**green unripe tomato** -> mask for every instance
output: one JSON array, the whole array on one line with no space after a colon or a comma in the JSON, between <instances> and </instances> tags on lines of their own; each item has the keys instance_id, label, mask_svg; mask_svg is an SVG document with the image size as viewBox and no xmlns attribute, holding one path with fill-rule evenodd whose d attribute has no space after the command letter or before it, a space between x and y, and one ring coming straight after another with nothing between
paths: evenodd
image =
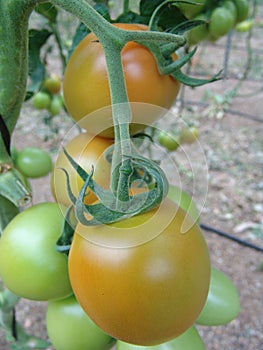
<instances>
[{"instance_id":1,"label":"green unripe tomato","mask_svg":"<svg viewBox=\"0 0 263 350\"><path fill-rule=\"evenodd\" d=\"M61 80L59 76L55 74L51 74L50 76L45 78L43 85L45 90L51 94L56 94L60 92L61 88Z\"/></svg>"},{"instance_id":2,"label":"green unripe tomato","mask_svg":"<svg viewBox=\"0 0 263 350\"><path fill-rule=\"evenodd\" d=\"M150 346L140 346L134 345L127 343L118 340L116 344L116 350L205 350L205 346L196 328L193 326L181 335L172 340L158 345Z\"/></svg>"},{"instance_id":3,"label":"green unripe tomato","mask_svg":"<svg viewBox=\"0 0 263 350\"><path fill-rule=\"evenodd\" d=\"M195 142L198 138L199 133L198 129L194 126L186 127L188 126L183 126L180 131L180 144L191 144Z\"/></svg>"},{"instance_id":4,"label":"green unripe tomato","mask_svg":"<svg viewBox=\"0 0 263 350\"><path fill-rule=\"evenodd\" d=\"M234 19L234 22L236 22L237 18L237 9L233 1L231 0L226 0L222 3L222 7L225 8L230 11Z\"/></svg>"},{"instance_id":5,"label":"green unripe tomato","mask_svg":"<svg viewBox=\"0 0 263 350\"><path fill-rule=\"evenodd\" d=\"M198 209L191 196L180 188L176 186L170 184L169 188L168 195L166 196L176 203L183 209L188 213L189 213L195 222L199 223L200 219L200 213Z\"/></svg>"},{"instance_id":6,"label":"green unripe tomato","mask_svg":"<svg viewBox=\"0 0 263 350\"><path fill-rule=\"evenodd\" d=\"M55 96L53 97L52 97L50 105L48 109L50 113L50 114L54 116L59 114L61 110L63 105L63 101L61 97L62 96Z\"/></svg>"},{"instance_id":7,"label":"green unripe tomato","mask_svg":"<svg viewBox=\"0 0 263 350\"><path fill-rule=\"evenodd\" d=\"M213 326L224 325L228 323L235 318L236 318L240 311L240 304L239 299L238 292L232 281L222 272L212 267L211 272L210 286L207 299L205 305L200 314L196 322L198 324L208 326Z\"/></svg>"},{"instance_id":8,"label":"green unripe tomato","mask_svg":"<svg viewBox=\"0 0 263 350\"><path fill-rule=\"evenodd\" d=\"M37 109L41 110L43 109L47 109L49 107L51 100L50 96L49 94L45 92L39 91L33 97L33 106Z\"/></svg>"},{"instance_id":9,"label":"green unripe tomato","mask_svg":"<svg viewBox=\"0 0 263 350\"><path fill-rule=\"evenodd\" d=\"M56 251L55 246L57 241L60 236L64 222L64 216L61 211L61 207L57 203L46 202L34 205L21 212L11 220L4 230L0 240L0 276L7 288L17 295L24 298L39 301L44 301L69 296L72 292L68 274L68 260L66 255Z\"/></svg>"},{"instance_id":10,"label":"green unripe tomato","mask_svg":"<svg viewBox=\"0 0 263 350\"><path fill-rule=\"evenodd\" d=\"M240 32L247 32L252 28L254 23L253 20L249 19L247 20L245 20L239 23L235 26L235 30L239 31Z\"/></svg>"},{"instance_id":11,"label":"green unripe tomato","mask_svg":"<svg viewBox=\"0 0 263 350\"><path fill-rule=\"evenodd\" d=\"M237 11L237 19L236 17L237 23L244 21L246 19L247 19L249 12L249 4L247 0L233 0L235 4Z\"/></svg>"},{"instance_id":12,"label":"green unripe tomato","mask_svg":"<svg viewBox=\"0 0 263 350\"><path fill-rule=\"evenodd\" d=\"M27 147L18 152L16 159L15 164L18 169L24 175L29 178L38 178L47 175L52 169L52 160L48 152L36 147Z\"/></svg>"},{"instance_id":13,"label":"green unripe tomato","mask_svg":"<svg viewBox=\"0 0 263 350\"><path fill-rule=\"evenodd\" d=\"M175 151L179 146L179 141L178 136L168 132L164 131L160 131L158 135L158 140L159 144L166 148L167 150L171 151Z\"/></svg>"},{"instance_id":14,"label":"green unripe tomato","mask_svg":"<svg viewBox=\"0 0 263 350\"><path fill-rule=\"evenodd\" d=\"M206 2L206 0L196 0L197 5L193 4L179 3L179 8L187 19L193 19L196 15L200 14L203 10Z\"/></svg>"},{"instance_id":15,"label":"green unripe tomato","mask_svg":"<svg viewBox=\"0 0 263 350\"><path fill-rule=\"evenodd\" d=\"M65 299L56 300L48 302L46 317L47 332L52 344L56 350L107 350L111 348L114 342L114 339L101 330L88 316L83 310L73 295Z\"/></svg>"},{"instance_id":16,"label":"green unripe tomato","mask_svg":"<svg viewBox=\"0 0 263 350\"><path fill-rule=\"evenodd\" d=\"M209 28L209 32L212 37L215 38L220 38L220 37L225 35L234 27L235 21L235 20L232 14L229 10L224 7L218 7L213 10L213 11L210 18Z\"/></svg>"},{"instance_id":17,"label":"green unripe tomato","mask_svg":"<svg viewBox=\"0 0 263 350\"><path fill-rule=\"evenodd\" d=\"M198 44L200 41L205 40L208 36L209 32L208 31L208 24L206 23L203 24L198 26L190 30L187 34L187 38L188 44L189 46ZM205 14L201 14L194 18L196 20L207 20L206 16Z\"/></svg>"}]
</instances>

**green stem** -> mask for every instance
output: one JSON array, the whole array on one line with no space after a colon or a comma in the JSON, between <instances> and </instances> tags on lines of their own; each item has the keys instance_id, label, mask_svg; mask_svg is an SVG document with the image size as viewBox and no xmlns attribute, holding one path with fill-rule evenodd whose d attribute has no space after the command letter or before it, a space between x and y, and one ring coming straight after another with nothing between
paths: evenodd
<instances>
[{"instance_id":1,"label":"green stem","mask_svg":"<svg viewBox=\"0 0 263 350\"><path fill-rule=\"evenodd\" d=\"M62 63L63 72L64 72L66 65L66 58L64 54L63 53L63 47L62 42L59 31L58 30L57 25L53 23L50 20L49 25L52 30L54 34L54 36L58 46L60 58Z\"/></svg>"},{"instance_id":2,"label":"green stem","mask_svg":"<svg viewBox=\"0 0 263 350\"><path fill-rule=\"evenodd\" d=\"M13 165L9 150L4 139L9 138L15 126L20 113L20 110L25 97L28 72L28 23L29 17L38 0L0 0L0 113L2 117L4 125L8 132L0 138L0 195L6 197L13 203L18 206L22 203L27 202L30 195L24 185L21 176L13 169Z\"/></svg>"}]
</instances>

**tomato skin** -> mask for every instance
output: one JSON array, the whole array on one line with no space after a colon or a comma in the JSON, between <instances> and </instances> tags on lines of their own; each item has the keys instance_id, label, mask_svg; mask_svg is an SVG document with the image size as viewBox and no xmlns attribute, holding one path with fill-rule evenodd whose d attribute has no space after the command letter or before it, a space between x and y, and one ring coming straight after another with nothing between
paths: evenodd
<instances>
[{"instance_id":1,"label":"tomato skin","mask_svg":"<svg viewBox=\"0 0 263 350\"><path fill-rule=\"evenodd\" d=\"M100 109L111 105L110 93L107 75L106 63L103 49L96 37L92 32L82 40L73 53L66 67L63 85L65 104L69 112L75 121L78 122L82 119L81 126L91 133L98 134L97 130L103 125L108 123L107 117L111 120L111 112L109 108L108 114L96 123L96 118L91 122L89 122L89 117L83 118L91 113ZM160 74L154 57L150 51L145 47L134 42L128 42L122 50L122 61L129 102L134 102L145 103L162 107L168 109L171 107L178 93L180 85L179 82L170 76L164 76ZM151 125L154 121L160 117L160 108L154 114L151 110L149 113L139 113L135 109L132 123ZM128 30L148 30L147 26L140 24L113 24L117 27ZM141 124L131 130L133 134L144 127ZM112 130L109 134L103 134L109 137L113 136Z\"/></svg>"},{"instance_id":2,"label":"tomato skin","mask_svg":"<svg viewBox=\"0 0 263 350\"><path fill-rule=\"evenodd\" d=\"M195 45L201 41L206 39L207 38L209 33L208 28L208 24L206 23L203 24L198 26L192 29L188 32L187 33L187 38L188 44L189 46L194 45ZM198 20L207 20L207 16L204 14L200 14L193 19Z\"/></svg>"},{"instance_id":3,"label":"tomato skin","mask_svg":"<svg viewBox=\"0 0 263 350\"><path fill-rule=\"evenodd\" d=\"M78 224L69 255L69 273L72 286L77 299L82 307L98 326L113 337L129 343L144 345L154 345L170 340L181 334L193 324L204 304L208 290L210 274L210 267L209 256L206 244L199 227L193 223L183 210L166 198L158 209L112 224L90 227ZM182 228L189 229L182 234Z\"/></svg>"},{"instance_id":4,"label":"tomato skin","mask_svg":"<svg viewBox=\"0 0 263 350\"><path fill-rule=\"evenodd\" d=\"M53 116L58 115L61 111L63 105L63 101L61 97L61 96L57 95L59 96L54 96L52 97L50 105L48 109L51 115Z\"/></svg>"},{"instance_id":5,"label":"tomato skin","mask_svg":"<svg viewBox=\"0 0 263 350\"><path fill-rule=\"evenodd\" d=\"M89 173L94 165L94 174L93 179L100 185L105 188L109 188L110 176L110 163L108 163L103 154L104 151L113 144L113 140L99 137L100 136L94 137L87 133L81 133L72 139L65 147L67 151L74 160ZM66 181L66 177L61 168L65 169L69 174L71 190L76 197L77 197L80 190L84 183L70 163L62 150L58 156L53 169L51 181L52 193L57 202L62 204L67 207L72 204L67 193ZM85 203L90 204L97 200L96 195L88 189L89 193L85 198Z\"/></svg>"},{"instance_id":6,"label":"tomato skin","mask_svg":"<svg viewBox=\"0 0 263 350\"><path fill-rule=\"evenodd\" d=\"M33 106L37 109L41 110L42 109L47 109L49 107L51 100L50 96L49 94L45 92L39 91L34 95L32 100L33 104Z\"/></svg>"},{"instance_id":7,"label":"tomato skin","mask_svg":"<svg viewBox=\"0 0 263 350\"><path fill-rule=\"evenodd\" d=\"M232 14L227 8L223 7L218 7L213 10L213 11L210 18L209 28L209 32L211 36L215 39L225 35L226 34L234 27L235 20L233 15Z\"/></svg>"},{"instance_id":8,"label":"tomato skin","mask_svg":"<svg viewBox=\"0 0 263 350\"><path fill-rule=\"evenodd\" d=\"M211 272L211 280L207 300L204 307L196 321L197 324L208 326L215 326L224 325L236 318L240 311L240 306L238 292L232 281L222 272L212 267Z\"/></svg>"},{"instance_id":9,"label":"tomato skin","mask_svg":"<svg viewBox=\"0 0 263 350\"><path fill-rule=\"evenodd\" d=\"M199 223L200 219L200 212L197 207L192 198L189 194L178 187L170 184L169 188L168 195L166 196L176 203L184 210L191 215L191 216L195 222Z\"/></svg>"},{"instance_id":10,"label":"tomato skin","mask_svg":"<svg viewBox=\"0 0 263 350\"><path fill-rule=\"evenodd\" d=\"M73 295L67 298L51 301L48 302L46 318L47 333L52 344L56 350L81 350L85 349L100 350L107 350L111 348L115 340L109 336L96 326L93 322L83 310L76 300L76 299Z\"/></svg>"},{"instance_id":11,"label":"tomato skin","mask_svg":"<svg viewBox=\"0 0 263 350\"><path fill-rule=\"evenodd\" d=\"M54 73L49 76L45 78L43 85L46 90L51 94L56 94L60 92L62 83L60 77L56 74Z\"/></svg>"},{"instance_id":12,"label":"tomato skin","mask_svg":"<svg viewBox=\"0 0 263 350\"><path fill-rule=\"evenodd\" d=\"M147 347L149 346L140 346L134 345L120 341L117 341L116 346L116 350L205 350L205 346L196 328L192 326L181 335L174 339L168 342L162 343L163 344Z\"/></svg>"},{"instance_id":13,"label":"tomato skin","mask_svg":"<svg viewBox=\"0 0 263 350\"><path fill-rule=\"evenodd\" d=\"M52 171L52 160L48 152L37 147L27 147L18 152L15 161L15 165L26 177L33 178L37 178L45 176Z\"/></svg>"},{"instance_id":14,"label":"tomato skin","mask_svg":"<svg viewBox=\"0 0 263 350\"><path fill-rule=\"evenodd\" d=\"M206 0L200 0L196 1L198 3L198 5L194 5L190 4L179 3L179 7L180 9L186 17L188 19L193 19L194 17L202 12L204 8Z\"/></svg>"},{"instance_id":15,"label":"tomato skin","mask_svg":"<svg viewBox=\"0 0 263 350\"><path fill-rule=\"evenodd\" d=\"M28 299L37 300L47 300L59 298L67 296L72 293L68 275L67 266L68 261L66 255L60 253L56 251L55 246L57 240L60 236L64 218L60 208L56 203L45 202L33 206L18 214L6 227L0 240L0 276L7 288L17 295Z\"/></svg>"},{"instance_id":16,"label":"tomato skin","mask_svg":"<svg viewBox=\"0 0 263 350\"><path fill-rule=\"evenodd\" d=\"M234 0L235 5L237 10L237 23L244 21L246 19L247 19L249 12L249 4L247 0Z\"/></svg>"},{"instance_id":17,"label":"tomato skin","mask_svg":"<svg viewBox=\"0 0 263 350\"><path fill-rule=\"evenodd\" d=\"M180 132L180 144L191 144L195 142L198 138L199 133L198 129L194 126L189 126L191 127L185 126L183 126Z\"/></svg>"},{"instance_id":18,"label":"tomato skin","mask_svg":"<svg viewBox=\"0 0 263 350\"><path fill-rule=\"evenodd\" d=\"M171 151L175 151L179 146L179 140L178 136L173 134L169 132L164 131L160 131L158 135L158 140L159 144L166 148L167 150Z\"/></svg>"}]
</instances>

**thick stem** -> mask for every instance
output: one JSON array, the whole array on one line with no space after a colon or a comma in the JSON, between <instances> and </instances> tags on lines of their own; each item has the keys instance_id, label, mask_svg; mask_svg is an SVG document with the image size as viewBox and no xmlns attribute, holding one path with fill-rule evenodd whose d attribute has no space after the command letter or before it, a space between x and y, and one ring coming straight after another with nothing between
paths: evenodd
<instances>
[{"instance_id":1,"label":"thick stem","mask_svg":"<svg viewBox=\"0 0 263 350\"><path fill-rule=\"evenodd\" d=\"M4 196L17 206L29 201L30 194L24 185L21 177L13 168L12 161L8 147L10 136L16 124L25 95L28 72L28 19L33 9L37 2L36 0L0 0L0 112L4 128L1 128L2 134L0 137L0 195Z\"/></svg>"}]
</instances>

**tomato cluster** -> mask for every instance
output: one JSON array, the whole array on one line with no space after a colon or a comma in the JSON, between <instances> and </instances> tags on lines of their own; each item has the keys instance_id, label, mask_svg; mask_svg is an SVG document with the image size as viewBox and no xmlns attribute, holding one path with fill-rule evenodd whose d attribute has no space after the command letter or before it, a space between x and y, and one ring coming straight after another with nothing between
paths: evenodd
<instances>
[{"instance_id":1,"label":"tomato cluster","mask_svg":"<svg viewBox=\"0 0 263 350\"><path fill-rule=\"evenodd\" d=\"M103 49L94 34L89 34L77 47L70 59L65 73L64 86L65 103L72 116L86 131L73 138L59 154L52 173L52 190L56 203L47 202L34 205L20 213L7 225L0 240L0 277L11 291L24 298L48 301L46 318L48 335L56 350L80 350L87 349L108 350L116 340L118 350L142 348L153 349L204 349L204 345L195 327L194 322L206 325L227 323L239 313L238 297L233 283L216 270L211 269L208 249L199 224L199 213L190 196L172 185L167 197L154 209L111 223L91 226L75 221L70 228L74 230L68 256L60 252L58 242L68 225L68 208L77 211L75 201L83 187L83 179L73 166L74 161L82 171L93 174L93 180L104 190L109 190L111 173L111 147L114 143L110 109L100 109L111 105L109 86ZM143 115L133 108L132 134L162 117L162 111L171 107L178 93L180 84L171 75L161 76L151 51L136 42L129 42L121 51L128 97L131 102L146 104L158 107ZM33 100L37 108L50 108L48 94L58 94L61 88L48 78L44 83L44 91L39 92ZM194 129L181 131L179 143L192 142L198 137ZM87 186L83 203L88 206L98 202L98 196ZM36 177L36 173L29 175L23 167L28 150L16 156L15 162L27 176ZM115 26L128 30L148 30L146 26L134 24L115 24ZM164 142L166 134L159 136L159 141L171 150L175 146ZM31 150L39 158L40 154Z\"/></svg>"},{"instance_id":2,"label":"tomato cluster","mask_svg":"<svg viewBox=\"0 0 263 350\"><path fill-rule=\"evenodd\" d=\"M203 40L215 41L225 35L237 25L247 18L249 11L249 5L248 0L220 0L216 1L212 0L203 0L197 2L202 5L180 4L179 6L181 10L188 19L202 20L204 23L190 30L187 35L188 43L190 45L194 45Z\"/></svg>"},{"instance_id":3,"label":"tomato cluster","mask_svg":"<svg viewBox=\"0 0 263 350\"><path fill-rule=\"evenodd\" d=\"M62 96L60 93L62 84L59 76L55 74L51 74L51 75L46 77L43 81L42 85L41 90L36 93L33 97L32 101L35 108L39 110L47 110L52 117L59 114L64 104Z\"/></svg>"}]
</instances>

